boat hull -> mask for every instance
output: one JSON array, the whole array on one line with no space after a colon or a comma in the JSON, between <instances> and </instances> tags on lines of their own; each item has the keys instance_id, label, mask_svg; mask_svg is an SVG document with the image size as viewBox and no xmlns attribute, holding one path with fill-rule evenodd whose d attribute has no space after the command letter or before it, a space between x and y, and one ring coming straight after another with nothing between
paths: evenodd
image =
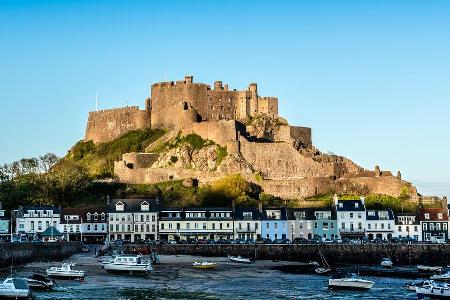
<instances>
[{"instance_id":1,"label":"boat hull","mask_svg":"<svg viewBox=\"0 0 450 300\"><path fill-rule=\"evenodd\" d=\"M374 284L373 282L364 280L356 281L352 281L337 279L329 279L329 282L328 287L332 289L336 289L355 290L367 290L371 289Z\"/></svg>"},{"instance_id":2,"label":"boat hull","mask_svg":"<svg viewBox=\"0 0 450 300\"><path fill-rule=\"evenodd\" d=\"M416 290L417 295L418 299L423 299L426 297L428 297L432 299L450 299L450 291L448 290L447 290L443 292L439 289L431 289L427 288L417 287Z\"/></svg>"},{"instance_id":3,"label":"boat hull","mask_svg":"<svg viewBox=\"0 0 450 300\"><path fill-rule=\"evenodd\" d=\"M66 279L73 279L84 278L86 274L82 273L74 273L70 274L68 273L64 273L51 271L49 272L48 270L47 275L48 276L53 278Z\"/></svg>"},{"instance_id":4,"label":"boat hull","mask_svg":"<svg viewBox=\"0 0 450 300\"><path fill-rule=\"evenodd\" d=\"M0 299L31 299L31 293L27 290L21 290L12 292L4 290L0 290Z\"/></svg>"},{"instance_id":5,"label":"boat hull","mask_svg":"<svg viewBox=\"0 0 450 300\"><path fill-rule=\"evenodd\" d=\"M153 270L152 266L146 265L128 265L124 264L124 265L115 264L109 263L111 264L104 264L104 267L107 272L116 273L128 273L132 274L137 273L141 273L145 274Z\"/></svg>"}]
</instances>

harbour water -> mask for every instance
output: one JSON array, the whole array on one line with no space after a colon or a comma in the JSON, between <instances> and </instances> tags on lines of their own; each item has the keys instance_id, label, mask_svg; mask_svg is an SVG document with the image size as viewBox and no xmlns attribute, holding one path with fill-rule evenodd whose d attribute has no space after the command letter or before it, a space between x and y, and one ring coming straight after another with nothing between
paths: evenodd
<instances>
[{"instance_id":1,"label":"harbour water","mask_svg":"<svg viewBox=\"0 0 450 300\"><path fill-rule=\"evenodd\" d=\"M66 260L77 264L76 269L85 270L87 275L84 282L77 281L57 280L58 285L52 292L34 292L34 299L206 299L417 299L415 293L405 290L402 285L411 280L400 278L374 277L364 277L375 282L374 287L368 291L332 291L327 288L328 277L309 274L287 274L270 268L281 262L259 261L251 265L244 265L232 263L225 258L204 258L217 263L217 268L213 270L199 270L192 268L192 262L201 258L189 256L162 256L160 264L154 265L154 270L148 277L110 274L100 267L92 254L78 254ZM46 263L36 262L21 267L15 271L15 275L25 277L34 273L45 274L45 268L52 266L58 266L60 262Z\"/></svg>"}]
</instances>

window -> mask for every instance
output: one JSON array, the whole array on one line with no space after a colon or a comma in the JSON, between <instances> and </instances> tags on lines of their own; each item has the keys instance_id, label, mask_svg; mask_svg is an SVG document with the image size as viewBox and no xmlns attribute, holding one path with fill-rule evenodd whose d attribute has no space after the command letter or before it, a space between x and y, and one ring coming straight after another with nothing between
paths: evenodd
<instances>
[{"instance_id":1,"label":"window","mask_svg":"<svg viewBox=\"0 0 450 300\"><path fill-rule=\"evenodd\" d=\"M359 207L359 203L355 203L355 208L358 208Z\"/></svg>"},{"instance_id":2,"label":"window","mask_svg":"<svg viewBox=\"0 0 450 300\"><path fill-rule=\"evenodd\" d=\"M186 229L190 229L190 223L187 223L186 225Z\"/></svg>"},{"instance_id":3,"label":"window","mask_svg":"<svg viewBox=\"0 0 450 300\"><path fill-rule=\"evenodd\" d=\"M150 215L147 214L146 217L146 221L149 222L150 220Z\"/></svg>"},{"instance_id":4,"label":"window","mask_svg":"<svg viewBox=\"0 0 450 300\"><path fill-rule=\"evenodd\" d=\"M266 223L266 229L269 229L269 223Z\"/></svg>"},{"instance_id":5,"label":"window","mask_svg":"<svg viewBox=\"0 0 450 300\"><path fill-rule=\"evenodd\" d=\"M437 215L439 220L442 220L443 218L443 214L442 213L438 213Z\"/></svg>"},{"instance_id":6,"label":"window","mask_svg":"<svg viewBox=\"0 0 450 300\"><path fill-rule=\"evenodd\" d=\"M330 223L331 227L330 225L331 229L334 229L334 223Z\"/></svg>"},{"instance_id":7,"label":"window","mask_svg":"<svg viewBox=\"0 0 450 300\"><path fill-rule=\"evenodd\" d=\"M350 218L353 218L353 213L350 213Z\"/></svg>"},{"instance_id":8,"label":"window","mask_svg":"<svg viewBox=\"0 0 450 300\"><path fill-rule=\"evenodd\" d=\"M429 230L431 231L435 229L434 223L430 223L429 226Z\"/></svg>"},{"instance_id":9,"label":"window","mask_svg":"<svg viewBox=\"0 0 450 300\"><path fill-rule=\"evenodd\" d=\"M219 225L220 229L223 229L223 224L221 222Z\"/></svg>"},{"instance_id":10,"label":"window","mask_svg":"<svg viewBox=\"0 0 450 300\"><path fill-rule=\"evenodd\" d=\"M358 218L362 218L362 213L360 211L358 214Z\"/></svg>"},{"instance_id":11,"label":"window","mask_svg":"<svg viewBox=\"0 0 450 300\"><path fill-rule=\"evenodd\" d=\"M113 232L114 230L113 231L114 227L111 223L110 225L110 231Z\"/></svg>"},{"instance_id":12,"label":"window","mask_svg":"<svg viewBox=\"0 0 450 300\"><path fill-rule=\"evenodd\" d=\"M368 211L367 214L369 216L375 216L375 211Z\"/></svg>"},{"instance_id":13,"label":"window","mask_svg":"<svg viewBox=\"0 0 450 300\"><path fill-rule=\"evenodd\" d=\"M362 228L362 224L360 221L358 224L358 229L361 230Z\"/></svg>"},{"instance_id":14,"label":"window","mask_svg":"<svg viewBox=\"0 0 450 300\"><path fill-rule=\"evenodd\" d=\"M155 224L152 224L152 232L155 232ZM178 227L178 229L179 229L179 228Z\"/></svg>"},{"instance_id":15,"label":"window","mask_svg":"<svg viewBox=\"0 0 450 300\"><path fill-rule=\"evenodd\" d=\"M443 229L443 230L447 230L448 225L446 224L448 223L443 223L443 227L442 225Z\"/></svg>"},{"instance_id":16,"label":"window","mask_svg":"<svg viewBox=\"0 0 450 300\"><path fill-rule=\"evenodd\" d=\"M367 226L370 231L371 228L371 224L369 223L368 222Z\"/></svg>"},{"instance_id":17,"label":"window","mask_svg":"<svg viewBox=\"0 0 450 300\"><path fill-rule=\"evenodd\" d=\"M104 221L105 219L105 213L102 213L101 216L101 220Z\"/></svg>"},{"instance_id":18,"label":"window","mask_svg":"<svg viewBox=\"0 0 450 300\"><path fill-rule=\"evenodd\" d=\"M119 224L116 224L116 230L118 233L119 229Z\"/></svg>"},{"instance_id":19,"label":"window","mask_svg":"<svg viewBox=\"0 0 450 300\"><path fill-rule=\"evenodd\" d=\"M207 227L206 223L203 223L202 228L204 229L208 228Z\"/></svg>"},{"instance_id":20,"label":"window","mask_svg":"<svg viewBox=\"0 0 450 300\"><path fill-rule=\"evenodd\" d=\"M87 213L86 217L88 222L89 221L91 220L91 214L89 213Z\"/></svg>"},{"instance_id":21,"label":"window","mask_svg":"<svg viewBox=\"0 0 450 300\"><path fill-rule=\"evenodd\" d=\"M398 232L402 232L402 227L400 226L398 226Z\"/></svg>"},{"instance_id":22,"label":"window","mask_svg":"<svg viewBox=\"0 0 450 300\"><path fill-rule=\"evenodd\" d=\"M277 230L278 228L278 223L275 223L274 225L274 229Z\"/></svg>"},{"instance_id":23,"label":"window","mask_svg":"<svg viewBox=\"0 0 450 300\"><path fill-rule=\"evenodd\" d=\"M162 223L161 224L161 229L164 230L165 229L164 226L166 224Z\"/></svg>"},{"instance_id":24,"label":"window","mask_svg":"<svg viewBox=\"0 0 450 300\"><path fill-rule=\"evenodd\" d=\"M440 230L441 226L441 224L440 223L436 223L436 230Z\"/></svg>"},{"instance_id":25,"label":"window","mask_svg":"<svg viewBox=\"0 0 450 300\"><path fill-rule=\"evenodd\" d=\"M258 223L255 223L255 229L258 230Z\"/></svg>"},{"instance_id":26,"label":"window","mask_svg":"<svg viewBox=\"0 0 450 300\"><path fill-rule=\"evenodd\" d=\"M141 214L140 217L141 220L139 221L144 222L144 215Z\"/></svg>"},{"instance_id":27,"label":"window","mask_svg":"<svg viewBox=\"0 0 450 300\"><path fill-rule=\"evenodd\" d=\"M414 232L417 232L418 230L418 226L414 226Z\"/></svg>"},{"instance_id":28,"label":"window","mask_svg":"<svg viewBox=\"0 0 450 300\"><path fill-rule=\"evenodd\" d=\"M328 223L323 223L323 230L328 230Z\"/></svg>"},{"instance_id":29,"label":"window","mask_svg":"<svg viewBox=\"0 0 450 300\"><path fill-rule=\"evenodd\" d=\"M212 229L215 230L215 223L212 223Z\"/></svg>"},{"instance_id":30,"label":"window","mask_svg":"<svg viewBox=\"0 0 450 300\"><path fill-rule=\"evenodd\" d=\"M385 225L384 223L381 223L381 229L384 229Z\"/></svg>"},{"instance_id":31,"label":"window","mask_svg":"<svg viewBox=\"0 0 450 300\"><path fill-rule=\"evenodd\" d=\"M425 219L429 219L430 217L429 218L429 213L425 213L424 216Z\"/></svg>"},{"instance_id":32,"label":"window","mask_svg":"<svg viewBox=\"0 0 450 300\"><path fill-rule=\"evenodd\" d=\"M341 224L341 228L344 229L345 229L345 222L342 222Z\"/></svg>"},{"instance_id":33,"label":"window","mask_svg":"<svg viewBox=\"0 0 450 300\"><path fill-rule=\"evenodd\" d=\"M423 230L427 230L427 223L424 223L423 226Z\"/></svg>"},{"instance_id":34,"label":"window","mask_svg":"<svg viewBox=\"0 0 450 300\"><path fill-rule=\"evenodd\" d=\"M89 223L87 226L87 231L90 231L91 227L91 226ZM114 226L112 225L111 225L111 228ZM111 229L111 230L112 230L112 229Z\"/></svg>"},{"instance_id":35,"label":"window","mask_svg":"<svg viewBox=\"0 0 450 300\"><path fill-rule=\"evenodd\" d=\"M31 221L30 225L31 229L31 231L34 231L34 221Z\"/></svg>"},{"instance_id":36,"label":"window","mask_svg":"<svg viewBox=\"0 0 450 300\"><path fill-rule=\"evenodd\" d=\"M317 229L318 227L318 223L316 222L314 222L314 228Z\"/></svg>"},{"instance_id":37,"label":"window","mask_svg":"<svg viewBox=\"0 0 450 300\"><path fill-rule=\"evenodd\" d=\"M152 222L155 222L155 215L152 215ZM179 217L179 214L177 214L177 217Z\"/></svg>"},{"instance_id":38,"label":"window","mask_svg":"<svg viewBox=\"0 0 450 300\"><path fill-rule=\"evenodd\" d=\"M94 220L98 220L98 215L96 212L94 215Z\"/></svg>"}]
</instances>

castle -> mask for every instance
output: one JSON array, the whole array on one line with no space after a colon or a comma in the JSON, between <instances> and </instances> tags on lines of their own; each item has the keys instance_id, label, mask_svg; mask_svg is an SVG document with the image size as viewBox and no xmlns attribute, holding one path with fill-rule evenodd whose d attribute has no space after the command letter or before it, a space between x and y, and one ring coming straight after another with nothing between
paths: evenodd
<instances>
[{"instance_id":1,"label":"castle","mask_svg":"<svg viewBox=\"0 0 450 300\"><path fill-rule=\"evenodd\" d=\"M401 179L400 171L395 177L388 171L383 171L376 167L374 171L364 169L345 157L323 154L313 146L311 128L289 125L287 121L278 115L278 97L259 97L256 83L251 83L245 91L231 90L219 80L215 82L213 88L209 85L201 83L194 83L192 76L185 76L184 80L156 83L151 86L151 96L145 100L145 110L140 110L137 106L90 112L85 135L85 141L91 140L95 143L104 143L115 139L131 130L150 128L159 128L167 130L166 134L146 149L146 153L125 153L123 159L114 165L115 174L120 181L132 183L150 183L175 179L188 180L194 179L201 183L206 183L231 173L241 173L248 181L258 181L265 192L288 198L300 198L331 191L354 190L398 196L406 191L413 196L417 195L415 187ZM216 161L217 154L213 147L187 155L181 150L171 150L166 153L156 153L152 151L159 145L169 142L179 135L187 135L191 132L226 148L228 155L223 162Z\"/></svg>"}]
</instances>

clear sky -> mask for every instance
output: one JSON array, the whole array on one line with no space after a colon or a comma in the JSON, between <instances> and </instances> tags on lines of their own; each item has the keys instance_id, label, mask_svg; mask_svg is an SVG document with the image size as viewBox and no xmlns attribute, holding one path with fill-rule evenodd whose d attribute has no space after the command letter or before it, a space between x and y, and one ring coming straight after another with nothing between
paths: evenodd
<instances>
[{"instance_id":1,"label":"clear sky","mask_svg":"<svg viewBox=\"0 0 450 300\"><path fill-rule=\"evenodd\" d=\"M88 112L95 109L95 93L99 94L99 108L113 108L127 104L143 106L152 82L181 79L186 74L194 74L194 81L211 83L215 80L221 80L232 88L244 89L249 82L257 82L260 95L279 97L280 114L292 124L313 127L313 143L320 149L348 157L364 167L371 169L378 163L382 169L401 170L404 178L413 182L423 194L450 195L450 1L145 1L0 1L0 163L50 152L62 155L78 140L83 138Z\"/></svg>"}]
</instances>

